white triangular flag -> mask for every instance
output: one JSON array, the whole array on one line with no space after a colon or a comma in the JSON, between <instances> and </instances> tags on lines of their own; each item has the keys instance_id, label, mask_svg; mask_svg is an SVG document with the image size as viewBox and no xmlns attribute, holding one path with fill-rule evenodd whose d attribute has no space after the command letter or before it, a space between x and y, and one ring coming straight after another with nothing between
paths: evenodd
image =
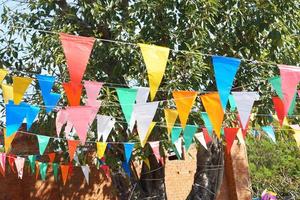
<instances>
[{"instance_id":1,"label":"white triangular flag","mask_svg":"<svg viewBox=\"0 0 300 200\"><path fill-rule=\"evenodd\" d=\"M21 157L17 157L15 160L16 170L17 168L18 174L18 178L22 179L23 175L23 171L25 160L25 158Z\"/></svg>"},{"instance_id":2,"label":"white triangular flag","mask_svg":"<svg viewBox=\"0 0 300 200\"><path fill-rule=\"evenodd\" d=\"M81 167L82 171L85 177L87 184L89 184L89 179L90 167L88 165L84 165L82 166Z\"/></svg>"},{"instance_id":3,"label":"white triangular flag","mask_svg":"<svg viewBox=\"0 0 300 200\"><path fill-rule=\"evenodd\" d=\"M232 94L236 103L237 108L240 118L243 130L244 128L245 130L248 121L254 102L255 101L259 99L259 94L256 92L232 92Z\"/></svg>"},{"instance_id":4,"label":"white triangular flag","mask_svg":"<svg viewBox=\"0 0 300 200\"><path fill-rule=\"evenodd\" d=\"M194 135L196 139L200 142L203 147L207 150L207 146L204 136L202 132L198 132L200 133L197 133Z\"/></svg>"},{"instance_id":5,"label":"white triangular flag","mask_svg":"<svg viewBox=\"0 0 300 200\"><path fill-rule=\"evenodd\" d=\"M103 142L107 142L106 141L111 131L115 124L115 118L111 117L112 116L101 115L97 115L97 136L98 142L100 139L102 135Z\"/></svg>"},{"instance_id":6,"label":"white triangular flag","mask_svg":"<svg viewBox=\"0 0 300 200\"><path fill-rule=\"evenodd\" d=\"M179 155L181 159L182 157L182 152L183 154L182 150L182 146L183 138L181 137L177 139L173 144L174 144L178 154L178 157Z\"/></svg>"}]
</instances>

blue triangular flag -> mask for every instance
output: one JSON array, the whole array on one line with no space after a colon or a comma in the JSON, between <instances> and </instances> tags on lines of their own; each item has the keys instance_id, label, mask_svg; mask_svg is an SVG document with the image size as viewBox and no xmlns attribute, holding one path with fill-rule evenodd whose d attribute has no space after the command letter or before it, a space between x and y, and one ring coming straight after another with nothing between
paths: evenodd
<instances>
[{"instance_id":1,"label":"blue triangular flag","mask_svg":"<svg viewBox=\"0 0 300 200\"><path fill-rule=\"evenodd\" d=\"M122 162L122 166L124 170L128 175L130 177L131 176L130 167L130 163L126 162Z\"/></svg>"},{"instance_id":2,"label":"blue triangular flag","mask_svg":"<svg viewBox=\"0 0 300 200\"><path fill-rule=\"evenodd\" d=\"M117 95L123 112L127 123L129 124L131 119L132 112L133 112L134 105L136 98L138 89L124 88L116 88Z\"/></svg>"},{"instance_id":3,"label":"blue triangular flag","mask_svg":"<svg viewBox=\"0 0 300 200\"><path fill-rule=\"evenodd\" d=\"M271 126L264 126L263 125L262 130L267 133L267 135L271 138L274 143L276 143L276 139L273 127Z\"/></svg>"},{"instance_id":4,"label":"blue triangular flag","mask_svg":"<svg viewBox=\"0 0 300 200\"><path fill-rule=\"evenodd\" d=\"M27 113L28 113L29 107L30 106L22 104L16 105L14 105L13 101L9 101L8 105L7 103L6 106L6 136L8 137L16 132L22 124L25 118Z\"/></svg>"},{"instance_id":5,"label":"blue triangular flag","mask_svg":"<svg viewBox=\"0 0 300 200\"><path fill-rule=\"evenodd\" d=\"M39 149L40 155L44 155L43 154L48 144L50 137L42 135L37 135L37 137L39 145Z\"/></svg>"},{"instance_id":6,"label":"blue triangular flag","mask_svg":"<svg viewBox=\"0 0 300 200\"><path fill-rule=\"evenodd\" d=\"M217 56L213 56L212 58L215 75L216 82L218 91L219 91L220 98L223 109L225 111L226 107L231 88L237 71L240 64L241 60L236 58Z\"/></svg>"},{"instance_id":7,"label":"blue triangular flag","mask_svg":"<svg viewBox=\"0 0 300 200\"><path fill-rule=\"evenodd\" d=\"M125 153L126 162L129 163L131 156L134 146L134 143L124 143L124 147Z\"/></svg>"},{"instance_id":8,"label":"blue triangular flag","mask_svg":"<svg viewBox=\"0 0 300 200\"><path fill-rule=\"evenodd\" d=\"M51 91L54 84L55 78L54 76L41 75L37 75L36 77L39 83L40 89L41 87L41 92L43 96L48 95Z\"/></svg>"},{"instance_id":9,"label":"blue triangular flag","mask_svg":"<svg viewBox=\"0 0 300 200\"><path fill-rule=\"evenodd\" d=\"M207 127L207 130L210 136L214 135L213 134L213 127L209 118L207 112L201 112L201 116L204 122L205 126L206 129Z\"/></svg>"},{"instance_id":10,"label":"blue triangular flag","mask_svg":"<svg viewBox=\"0 0 300 200\"><path fill-rule=\"evenodd\" d=\"M198 128L198 126L194 125L187 125L184 130L183 134L185 146L185 149L188 150L193 140L193 138Z\"/></svg>"},{"instance_id":11,"label":"blue triangular flag","mask_svg":"<svg viewBox=\"0 0 300 200\"><path fill-rule=\"evenodd\" d=\"M48 113L52 111L56 106L58 102L60 99L61 95L56 93L50 93L47 95L43 96L44 101L46 108L46 112Z\"/></svg>"},{"instance_id":12,"label":"blue triangular flag","mask_svg":"<svg viewBox=\"0 0 300 200\"><path fill-rule=\"evenodd\" d=\"M171 142L174 144L176 142L180 135L182 131L182 128L180 127L173 127L171 133Z\"/></svg>"},{"instance_id":13,"label":"blue triangular flag","mask_svg":"<svg viewBox=\"0 0 300 200\"><path fill-rule=\"evenodd\" d=\"M30 128L35 120L40 110L40 108L36 106L31 106L30 104L29 109L26 116L27 127L27 131L31 130L30 129Z\"/></svg>"}]
</instances>

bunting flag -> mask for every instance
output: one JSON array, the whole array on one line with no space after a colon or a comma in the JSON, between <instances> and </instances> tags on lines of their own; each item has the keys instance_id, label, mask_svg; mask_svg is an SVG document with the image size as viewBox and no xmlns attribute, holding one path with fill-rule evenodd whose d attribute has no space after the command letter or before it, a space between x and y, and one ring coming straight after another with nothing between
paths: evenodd
<instances>
[{"instance_id":1,"label":"bunting flag","mask_svg":"<svg viewBox=\"0 0 300 200\"><path fill-rule=\"evenodd\" d=\"M282 65L278 65L280 71L281 79L281 84L283 96L284 112L284 116L286 116L290 107L297 89L297 86L300 80L300 68L295 66Z\"/></svg>"},{"instance_id":2,"label":"bunting flag","mask_svg":"<svg viewBox=\"0 0 300 200\"><path fill-rule=\"evenodd\" d=\"M37 137L39 145L39 149L40 155L43 155L50 139L50 137L42 135L37 135Z\"/></svg>"},{"instance_id":3,"label":"bunting flag","mask_svg":"<svg viewBox=\"0 0 300 200\"><path fill-rule=\"evenodd\" d=\"M137 104L141 104L146 103L149 95L150 89L149 87L138 87L137 89L136 102Z\"/></svg>"},{"instance_id":4,"label":"bunting flag","mask_svg":"<svg viewBox=\"0 0 300 200\"><path fill-rule=\"evenodd\" d=\"M79 145L80 141L76 140L67 140L68 145L69 153L70 162L73 160L74 156L76 150L78 145Z\"/></svg>"},{"instance_id":5,"label":"bunting flag","mask_svg":"<svg viewBox=\"0 0 300 200\"><path fill-rule=\"evenodd\" d=\"M228 154L230 154L231 148L234 141L236 137L239 130L239 128L224 128L225 135L226 145L226 150Z\"/></svg>"},{"instance_id":6,"label":"bunting flag","mask_svg":"<svg viewBox=\"0 0 300 200\"><path fill-rule=\"evenodd\" d=\"M130 122L132 114L134 107L134 103L136 99L138 89L126 88L116 88L117 95L123 112L127 123L130 124Z\"/></svg>"},{"instance_id":7,"label":"bunting flag","mask_svg":"<svg viewBox=\"0 0 300 200\"><path fill-rule=\"evenodd\" d=\"M15 159L14 155L10 155L10 157L8 157L8 161L11 169L13 173L16 173L16 171L14 167L15 165Z\"/></svg>"},{"instance_id":8,"label":"bunting flag","mask_svg":"<svg viewBox=\"0 0 300 200\"><path fill-rule=\"evenodd\" d=\"M1 84L8 72L6 69L0 69L0 84Z\"/></svg>"},{"instance_id":9,"label":"bunting flag","mask_svg":"<svg viewBox=\"0 0 300 200\"><path fill-rule=\"evenodd\" d=\"M137 129L141 143L146 139L150 129L150 126L153 125L152 121L155 115L158 105L159 102L148 102L150 103L140 104L135 104L134 107L135 118L137 122Z\"/></svg>"},{"instance_id":10,"label":"bunting flag","mask_svg":"<svg viewBox=\"0 0 300 200\"><path fill-rule=\"evenodd\" d=\"M11 136L7 136L6 129L3 129L4 137L4 143L5 149L5 153L8 153L10 149L11 145L12 142L15 137L16 133L12 134Z\"/></svg>"},{"instance_id":11,"label":"bunting flag","mask_svg":"<svg viewBox=\"0 0 300 200\"><path fill-rule=\"evenodd\" d=\"M54 178L57 183L58 180L58 167L59 167L58 163L52 163L52 166Z\"/></svg>"},{"instance_id":12,"label":"bunting flag","mask_svg":"<svg viewBox=\"0 0 300 200\"><path fill-rule=\"evenodd\" d=\"M296 141L298 147L300 150L300 126L298 125L290 125L290 126L294 131L294 135L293 135Z\"/></svg>"},{"instance_id":13,"label":"bunting flag","mask_svg":"<svg viewBox=\"0 0 300 200\"><path fill-rule=\"evenodd\" d=\"M60 165L61 169L61 172L64 186L66 183L69 171L69 165Z\"/></svg>"},{"instance_id":14,"label":"bunting flag","mask_svg":"<svg viewBox=\"0 0 300 200\"><path fill-rule=\"evenodd\" d=\"M206 150L207 150L207 146L206 141L202 132L198 132L200 133L196 133L195 136L195 137Z\"/></svg>"},{"instance_id":15,"label":"bunting flag","mask_svg":"<svg viewBox=\"0 0 300 200\"><path fill-rule=\"evenodd\" d=\"M67 111L64 109L62 109L58 111L56 117L56 127L55 125L56 129L57 135L59 137L61 130L64 124L67 123Z\"/></svg>"},{"instance_id":16,"label":"bunting flag","mask_svg":"<svg viewBox=\"0 0 300 200\"><path fill-rule=\"evenodd\" d=\"M131 175L131 170L130 163L128 163L125 161L123 162L122 163L122 167L127 175L130 177Z\"/></svg>"},{"instance_id":17,"label":"bunting flag","mask_svg":"<svg viewBox=\"0 0 300 200\"><path fill-rule=\"evenodd\" d=\"M150 91L151 101L153 101L155 96L163 77L167 63L170 49L165 47L144 44L138 43L139 48L140 47L145 64L147 69L150 88Z\"/></svg>"},{"instance_id":18,"label":"bunting flag","mask_svg":"<svg viewBox=\"0 0 300 200\"><path fill-rule=\"evenodd\" d=\"M68 119L73 125L80 140L82 144L85 144L86 139L89 126L90 114L92 113L92 109L90 107L84 106L79 106L75 107L69 107L66 109L67 113Z\"/></svg>"},{"instance_id":19,"label":"bunting flag","mask_svg":"<svg viewBox=\"0 0 300 200\"><path fill-rule=\"evenodd\" d=\"M43 98L46 108L46 112L49 113L55 108L57 104L61 97L61 95L56 93L50 93L50 94L44 97L44 100Z\"/></svg>"},{"instance_id":20,"label":"bunting flag","mask_svg":"<svg viewBox=\"0 0 300 200\"><path fill-rule=\"evenodd\" d=\"M255 101L259 99L259 94L256 92L232 92L232 94L235 100L237 107L237 108L241 123L243 129L245 129L253 106L254 102Z\"/></svg>"},{"instance_id":21,"label":"bunting flag","mask_svg":"<svg viewBox=\"0 0 300 200\"><path fill-rule=\"evenodd\" d=\"M134 146L134 143L124 143L125 158L127 163L129 163Z\"/></svg>"},{"instance_id":22,"label":"bunting flag","mask_svg":"<svg viewBox=\"0 0 300 200\"><path fill-rule=\"evenodd\" d=\"M162 159L162 158L160 154L159 147L160 143L159 141L155 141L153 142L149 142L150 145L152 149L153 153L155 156L158 163L161 161L163 164Z\"/></svg>"},{"instance_id":23,"label":"bunting flag","mask_svg":"<svg viewBox=\"0 0 300 200\"><path fill-rule=\"evenodd\" d=\"M146 159L143 159L143 164L145 164L150 171L151 167L150 169L150 163L148 158L144 158Z\"/></svg>"},{"instance_id":24,"label":"bunting flag","mask_svg":"<svg viewBox=\"0 0 300 200\"><path fill-rule=\"evenodd\" d=\"M29 131L32 125L36 119L40 111L40 108L36 106L28 105L27 103L28 107L28 113L27 111L26 115L27 131ZM25 103L24 105L26 105Z\"/></svg>"},{"instance_id":25,"label":"bunting flag","mask_svg":"<svg viewBox=\"0 0 300 200\"><path fill-rule=\"evenodd\" d=\"M220 97L222 107L225 112L226 108L226 107L234 79L235 76L239 67L241 60L236 58L227 57L219 56L212 56L212 59L214 70L216 82Z\"/></svg>"},{"instance_id":26,"label":"bunting flag","mask_svg":"<svg viewBox=\"0 0 300 200\"><path fill-rule=\"evenodd\" d=\"M32 81L33 80L32 78L24 77L13 77L13 96L14 104L18 105L22 100L24 94L28 87Z\"/></svg>"},{"instance_id":27,"label":"bunting flag","mask_svg":"<svg viewBox=\"0 0 300 200\"><path fill-rule=\"evenodd\" d=\"M152 131L156 124L156 122L151 122L151 123L147 132L145 136L143 136L139 134L140 142L141 142L141 146L144 147L147 142L148 139Z\"/></svg>"},{"instance_id":28,"label":"bunting flag","mask_svg":"<svg viewBox=\"0 0 300 200\"><path fill-rule=\"evenodd\" d=\"M80 100L82 92L83 85L81 83L67 82L69 83L64 83L62 84L65 91L66 97L67 95L68 102L70 106L79 106L80 104Z\"/></svg>"},{"instance_id":29,"label":"bunting flag","mask_svg":"<svg viewBox=\"0 0 300 200\"><path fill-rule=\"evenodd\" d=\"M100 168L104 171L106 178L110 178L110 170L108 165L101 165L101 167Z\"/></svg>"},{"instance_id":30,"label":"bunting flag","mask_svg":"<svg viewBox=\"0 0 300 200\"><path fill-rule=\"evenodd\" d=\"M205 109L209 117L211 123L216 134L219 139L220 137L222 124L224 116L224 114L221 103L219 95L217 92L215 92L206 94L200 96Z\"/></svg>"},{"instance_id":31,"label":"bunting flag","mask_svg":"<svg viewBox=\"0 0 300 200\"><path fill-rule=\"evenodd\" d=\"M63 33L60 33L60 41L61 41L65 56L69 73L71 81L73 82L80 83L82 79L93 47L94 41L95 43L95 38L90 37L86 37L71 35Z\"/></svg>"},{"instance_id":32,"label":"bunting flag","mask_svg":"<svg viewBox=\"0 0 300 200\"><path fill-rule=\"evenodd\" d=\"M87 97L87 105L92 102L97 100L98 96L103 85L103 83L102 82L90 81L84 81L84 86L86 91Z\"/></svg>"},{"instance_id":33,"label":"bunting flag","mask_svg":"<svg viewBox=\"0 0 300 200\"><path fill-rule=\"evenodd\" d=\"M28 114L29 107L26 105L20 104L22 105L13 105L15 104L11 101L9 101L7 105L6 103L6 136L8 137L10 136L18 130L26 116L27 112Z\"/></svg>"},{"instance_id":34,"label":"bunting flag","mask_svg":"<svg viewBox=\"0 0 300 200\"><path fill-rule=\"evenodd\" d=\"M169 109L164 109L164 111L166 123L168 135L170 135L172 131L172 129L174 125L177 118L178 114L177 110Z\"/></svg>"},{"instance_id":35,"label":"bunting flag","mask_svg":"<svg viewBox=\"0 0 300 200\"><path fill-rule=\"evenodd\" d=\"M198 128L198 126L194 125L187 125L185 129L184 130L183 135L185 146L186 151L188 151L189 148L193 140L193 138Z\"/></svg>"},{"instance_id":36,"label":"bunting flag","mask_svg":"<svg viewBox=\"0 0 300 200\"><path fill-rule=\"evenodd\" d=\"M197 92L193 91L173 91L173 95L174 99L177 109L178 113L182 128L184 129L186 125L188 118L190 112L192 108L194 103L197 96Z\"/></svg>"},{"instance_id":37,"label":"bunting flag","mask_svg":"<svg viewBox=\"0 0 300 200\"><path fill-rule=\"evenodd\" d=\"M100 159L103 157L107 146L107 143L105 142L98 142L96 143L97 149L97 157Z\"/></svg>"},{"instance_id":38,"label":"bunting flag","mask_svg":"<svg viewBox=\"0 0 300 200\"><path fill-rule=\"evenodd\" d=\"M174 144L178 139L179 138L182 131L182 128L180 127L173 127L171 133L171 142Z\"/></svg>"},{"instance_id":39,"label":"bunting flag","mask_svg":"<svg viewBox=\"0 0 300 200\"><path fill-rule=\"evenodd\" d=\"M237 108L233 95L229 95L230 110L230 112L236 111L234 110Z\"/></svg>"},{"instance_id":40,"label":"bunting flag","mask_svg":"<svg viewBox=\"0 0 300 200\"><path fill-rule=\"evenodd\" d=\"M114 118L111 116L101 115L97 115L97 138L99 142L102 135L102 141L105 142L106 142L109 135L111 131L114 127L115 123L115 118Z\"/></svg>"},{"instance_id":41,"label":"bunting flag","mask_svg":"<svg viewBox=\"0 0 300 200\"><path fill-rule=\"evenodd\" d=\"M175 147L174 151L175 151L176 156L180 159L182 158L182 152L183 154L182 147L182 138L177 139L174 143L173 143Z\"/></svg>"},{"instance_id":42,"label":"bunting flag","mask_svg":"<svg viewBox=\"0 0 300 200\"><path fill-rule=\"evenodd\" d=\"M6 163L6 153L0 153L0 164L2 168L2 170L4 173L5 175Z\"/></svg>"},{"instance_id":43,"label":"bunting flag","mask_svg":"<svg viewBox=\"0 0 300 200\"><path fill-rule=\"evenodd\" d=\"M36 180L37 180L40 173L40 165L41 163L40 162L36 162Z\"/></svg>"},{"instance_id":44,"label":"bunting flag","mask_svg":"<svg viewBox=\"0 0 300 200\"><path fill-rule=\"evenodd\" d=\"M211 136L208 134L208 130L206 128L202 128L202 133L203 131L204 138L206 142L206 144L210 143L212 140Z\"/></svg>"},{"instance_id":45,"label":"bunting flag","mask_svg":"<svg viewBox=\"0 0 300 200\"><path fill-rule=\"evenodd\" d=\"M35 169L36 155L29 155L28 158L31 170L32 174L36 173L35 172Z\"/></svg>"},{"instance_id":46,"label":"bunting flag","mask_svg":"<svg viewBox=\"0 0 300 200\"><path fill-rule=\"evenodd\" d=\"M267 135L271 138L274 143L276 143L276 139L273 127L271 126L263 126L261 127L263 131L267 133Z\"/></svg>"},{"instance_id":47,"label":"bunting flag","mask_svg":"<svg viewBox=\"0 0 300 200\"><path fill-rule=\"evenodd\" d=\"M2 92L4 101L6 104L11 100L13 100L13 87L9 85L3 84L3 82L1 86L2 88Z\"/></svg>"},{"instance_id":48,"label":"bunting flag","mask_svg":"<svg viewBox=\"0 0 300 200\"><path fill-rule=\"evenodd\" d=\"M49 160L50 161L48 162L53 163L55 159L56 153L50 153L48 154Z\"/></svg>"},{"instance_id":49,"label":"bunting flag","mask_svg":"<svg viewBox=\"0 0 300 200\"><path fill-rule=\"evenodd\" d=\"M208 132L211 137L213 133L213 127L211 123L208 115L207 112L201 112L201 116L204 122L205 127L206 127Z\"/></svg>"},{"instance_id":50,"label":"bunting flag","mask_svg":"<svg viewBox=\"0 0 300 200\"><path fill-rule=\"evenodd\" d=\"M91 126L93 123L100 108L102 101L94 100L95 101L91 100L88 99L87 102L86 106L90 108L91 110L90 118L88 124Z\"/></svg>"},{"instance_id":51,"label":"bunting flag","mask_svg":"<svg viewBox=\"0 0 300 200\"><path fill-rule=\"evenodd\" d=\"M82 165L81 168L84 175L85 179L87 183L88 185L89 183L89 179L90 167L87 165Z\"/></svg>"},{"instance_id":52,"label":"bunting flag","mask_svg":"<svg viewBox=\"0 0 300 200\"><path fill-rule=\"evenodd\" d=\"M283 125L284 117L285 119L284 112L285 114L284 109L284 105L282 101L279 97L272 97L273 102L275 111L276 111L278 119L280 123L280 127L281 126Z\"/></svg>"},{"instance_id":53,"label":"bunting flag","mask_svg":"<svg viewBox=\"0 0 300 200\"><path fill-rule=\"evenodd\" d=\"M18 174L18 178L22 179L23 175L23 171L25 160L25 158L21 157L18 156L15 160L15 163Z\"/></svg>"}]
</instances>

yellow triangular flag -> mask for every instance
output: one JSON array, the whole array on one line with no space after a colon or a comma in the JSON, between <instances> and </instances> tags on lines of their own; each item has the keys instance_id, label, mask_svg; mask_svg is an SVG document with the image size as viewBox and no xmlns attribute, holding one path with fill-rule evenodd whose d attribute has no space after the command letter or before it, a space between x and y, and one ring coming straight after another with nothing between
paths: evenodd
<instances>
[{"instance_id":1,"label":"yellow triangular flag","mask_svg":"<svg viewBox=\"0 0 300 200\"><path fill-rule=\"evenodd\" d=\"M168 59L170 49L168 48L154 45L150 45L144 44L139 43L138 46L140 47L145 64L147 69L149 81L151 101L153 100L158 89L164 74L166 66Z\"/></svg>"},{"instance_id":2,"label":"yellow triangular flag","mask_svg":"<svg viewBox=\"0 0 300 200\"><path fill-rule=\"evenodd\" d=\"M298 147L300 150L300 131L297 131L294 135L294 137L296 141Z\"/></svg>"},{"instance_id":3,"label":"yellow triangular flag","mask_svg":"<svg viewBox=\"0 0 300 200\"><path fill-rule=\"evenodd\" d=\"M13 94L14 104L18 105L22 100L24 94L28 87L32 81L33 80L32 78L24 77L13 77Z\"/></svg>"},{"instance_id":4,"label":"yellow triangular flag","mask_svg":"<svg viewBox=\"0 0 300 200\"><path fill-rule=\"evenodd\" d=\"M178 113L182 128L184 129L186 125L190 111L191 110L197 96L197 92L195 91L173 91L173 95L174 99L177 109Z\"/></svg>"},{"instance_id":5,"label":"yellow triangular flag","mask_svg":"<svg viewBox=\"0 0 300 200\"><path fill-rule=\"evenodd\" d=\"M15 137L16 133L15 133L8 137L6 137L6 129L2 130L4 131L4 138L5 152L8 153L10 149L11 145L12 142Z\"/></svg>"},{"instance_id":6,"label":"yellow triangular flag","mask_svg":"<svg viewBox=\"0 0 300 200\"><path fill-rule=\"evenodd\" d=\"M288 122L288 120L286 116L283 121L283 126L290 126ZM272 115L275 120L279 122L278 116L276 115Z\"/></svg>"},{"instance_id":7,"label":"yellow triangular flag","mask_svg":"<svg viewBox=\"0 0 300 200\"><path fill-rule=\"evenodd\" d=\"M4 69L0 69L0 83L2 83L3 79L4 79L8 72L8 71Z\"/></svg>"},{"instance_id":8,"label":"yellow triangular flag","mask_svg":"<svg viewBox=\"0 0 300 200\"><path fill-rule=\"evenodd\" d=\"M170 135L173 127L177 118L178 114L177 110L171 109L164 109L165 116L167 129L168 135Z\"/></svg>"},{"instance_id":9,"label":"yellow triangular flag","mask_svg":"<svg viewBox=\"0 0 300 200\"><path fill-rule=\"evenodd\" d=\"M214 93L210 93L202 95L201 96L201 100L207 113L212 124L213 128L216 133L217 137L220 138L221 129L224 116L224 114L220 99L219 94L216 92L212 92Z\"/></svg>"},{"instance_id":10,"label":"yellow triangular flag","mask_svg":"<svg viewBox=\"0 0 300 200\"><path fill-rule=\"evenodd\" d=\"M146 135L144 139L142 141L140 137L141 145L143 148L147 142L148 138L150 135L152 131L156 124L156 122L151 122L150 126L149 127Z\"/></svg>"},{"instance_id":11,"label":"yellow triangular flag","mask_svg":"<svg viewBox=\"0 0 300 200\"><path fill-rule=\"evenodd\" d=\"M13 100L13 87L9 85L3 84L2 85L2 90L4 102L7 104L9 100Z\"/></svg>"},{"instance_id":12,"label":"yellow triangular flag","mask_svg":"<svg viewBox=\"0 0 300 200\"><path fill-rule=\"evenodd\" d=\"M143 160L146 165L150 171L150 163L148 158L146 158Z\"/></svg>"},{"instance_id":13,"label":"yellow triangular flag","mask_svg":"<svg viewBox=\"0 0 300 200\"><path fill-rule=\"evenodd\" d=\"M97 157L100 159L103 157L107 146L107 143L105 142L98 142L96 143L97 147Z\"/></svg>"}]
</instances>

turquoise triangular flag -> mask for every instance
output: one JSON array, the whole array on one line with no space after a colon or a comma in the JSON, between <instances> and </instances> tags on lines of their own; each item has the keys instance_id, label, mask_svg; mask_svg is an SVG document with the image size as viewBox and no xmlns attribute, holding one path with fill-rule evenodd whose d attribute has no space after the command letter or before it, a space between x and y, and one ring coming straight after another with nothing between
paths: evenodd
<instances>
[{"instance_id":1,"label":"turquoise triangular flag","mask_svg":"<svg viewBox=\"0 0 300 200\"><path fill-rule=\"evenodd\" d=\"M19 128L23 122L29 109L29 106L24 104L14 105L13 101L9 101L8 105L7 103L6 106L6 136L8 137L16 132Z\"/></svg>"},{"instance_id":2,"label":"turquoise triangular flag","mask_svg":"<svg viewBox=\"0 0 300 200\"><path fill-rule=\"evenodd\" d=\"M237 109L236 103L234 99L233 95L229 95L230 110L231 112L235 111L236 107Z\"/></svg>"},{"instance_id":3,"label":"turquoise triangular flag","mask_svg":"<svg viewBox=\"0 0 300 200\"><path fill-rule=\"evenodd\" d=\"M37 137L39 145L39 149L40 155L44 155L43 154L48 144L50 137L42 135L37 135Z\"/></svg>"},{"instance_id":4,"label":"turquoise triangular flag","mask_svg":"<svg viewBox=\"0 0 300 200\"><path fill-rule=\"evenodd\" d=\"M137 94L137 89L125 88L116 88L118 98L123 112L125 116L126 121L129 125L131 117L133 110L133 109Z\"/></svg>"},{"instance_id":5,"label":"turquoise triangular flag","mask_svg":"<svg viewBox=\"0 0 300 200\"><path fill-rule=\"evenodd\" d=\"M276 143L276 139L274 131L272 126L264 126L263 125L262 130L267 133L267 135L271 138L274 143Z\"/></svg>"},{"instance_id":6,"label":"turquoise triangular flag","mask_svg":"<svg viewBox=\"0 0 300 200\"><path fill-rule=\"evenodd\" d=\"M185 146L185 150L186 148L187 152L193 140L193 138L198 128L198 126L194 125L187 125L184 130L183 134Z\"/></svg>"},{"instance_id":7,"label":"turquoise triangular flag","mask_svg":"<svg viewBox=\"0 0 300 200\"><path fill-rule=\"evenodd\" d=\"M231 88L232 88L233 81L240 64L241 60L236 58L227 57L219 56L213 56L212 58L215 76L218 91L219 91L220 98L223 109L225 111L226 107Z\"/></svg>"},{"instance_id":8,"label":"turquoise triangular flag","mask_svg":"<svg viewBox=\"0 0 300 200\"><path fill-rule=\"evenodd\" d=\"M176 142L180 135L182 131L182 128L180 127L173 127L171 133L171 142L174 144Z\"/></svg>"},{"instance_id":9,"label":"turquoise triangular flag","mask_svg":"<svg viewBox=\"0 0 300 200\"><path fill-rule=\"evenodd\" d=\"M45 181L47 172L47 163L40 162L39 164L40 170L41 179L44 181Z\"/></svg>"},{"instance_id":10,"label":"turquoise triangular flag","mask_svg":"<svg viewBox=\"0 0 300 200\"><path fill-rule=\"evenodd\" d=\"M26 116L27 127L27 131L31 130L30 129L30 128L35 120L40 110L40 108L36 106L29 106L29 109Z\"/></svg>"},{"instance_id":11,"label":"turquoise triangular flag","mask_svg":"<svg viewBox=\"0 0 300 200\"><path fill-rule=\"evenodd\" d=\"M28 158L29 161L32 174L36 173L35 172L35 167L36 155L29 155Z\"/></svg>"},{"instance_id":12,"label":"turquoise triangular flag","mask_svg":"<svg viewBox=\"0 0 300 200\"><path fill-rule=\"evenodd\" d=\"M55 180L57 183L58 177L58 163L52 163L52 167Z\"/></svg>"},{"instance_id":13,"label":"turquoise triangular flag","mask_svg":"<svg viewBox=\"0 0 300 200\"><path fill-rule=\"evenodd\" d=\"M126 162L129 163L131 156L134 146L134 143L124 143L124 147L125 153Z\"/></svg>"},{"instance_id":14,"label":"turquoise triangular flag","mask_svg":"<svg viewBox=\"0 0 300 200\"><path fill-rule=\"evenodd\" d=\"M206 129L207 127L207 130L210 136L214 135L213 134L213 127L211 123L207 113L205 112L201 112L201 116L204 122L205 126Z\"/></svg>"},{"instance_id":15,"label":"turquoise triangular flag","mask_svg":"<svg viewBox=\"0 0 300 200\"><path fill-rule=\"evenodd\" d=\"M130 178L131 174L130 169L130 164L128 162L124 162L123 161L122 166L124 170L128 175Z\"/></svg>"}]
</instances>

